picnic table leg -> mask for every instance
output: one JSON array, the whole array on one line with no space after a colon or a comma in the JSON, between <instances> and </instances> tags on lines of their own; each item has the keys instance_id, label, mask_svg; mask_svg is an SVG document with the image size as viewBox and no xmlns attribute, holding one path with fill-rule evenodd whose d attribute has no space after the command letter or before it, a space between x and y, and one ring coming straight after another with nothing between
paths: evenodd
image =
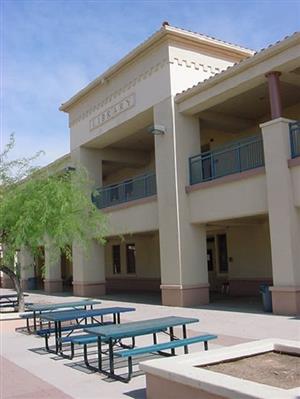
<instances>
[{"instance_id":1,"label":"picnic table leg","mask_svg":"<svg viewBox=\"0 0 300 399\"><path fill-rule=\"evenodd\" d=\"M62 345L61 338L62 334L61 327L61 321L58 321L58 337L59 343L58 341L59 351L62 351Z\"/></svg>"},{"instance_id":2,"label":"picnic table leg","mask_svg":"<svg viewBox=\"0 0 300 399\"><path fill-rule=\"evenodd\" d=\"M186 329L186 325L184 325L182 326L183 330L183 338L184 340L187 336ZM186 346L188 345L184 346L184 353L187 354L188 354L188 346Z\"/></svg>"},{"instance_id":3,"label":"picnic table leg","mask_svg":"<svg viewBox=\"0 0 300 399\"><path fill-rule=\"evenodd\" d=\"M59 348L58 345L58 322L56 321L54 322L55 334L55 351L57 355L58 353Z\"/></svg>"},{"instance_id":4,"label":"picnic table leg","mask_svg":"<svg viewBox=\"0 0 300 399\"><path fill-rule=\"evenodd\" d=\"M153 333L153 344L157 344L157 337L156 333Z\"/></svg>"},{"instance_id":5,"label":"picnic table leg","mask_svg":"<svg viewBox=\"0 0 300 399\"><path fill-rule=\"evenodd\" d=\"M204 341L204 348L206 352L208 349L208 342L206 341Z\"/></svg>"},{"instance_id":6,"label":"picnic table leg","mask_svg":"<svg viewBox=\"0 0 300 399\"><path fill-rule=\"evenodd\" d=\"M29 318L27 318L26 321L26 326L28 333L31 333L29 322Z\"/></svg>"},{"instance_id":7,"label":"picnic table leg","mask_svg":"<svg viewBox=\"0 0 300 399\"><path fill-rule=\"evenodd\" d=\"M97 344L98 350L98 367L99 371L102 371L102 345L101 336L98 336Z\"/></svg>"},{"instance_id":8,"label":"picnic table leg","mask_svg":"<svg viewBox=\"0 0 300 399\"><path fill-rule=\"evenodd\" d=\"M37 312L33 311L33 320L34 328L34 332L36 332L36 313Z\"/></svg>"},{"instance_id":9,"label":"picnic table leg","mask_svg":"<svg viewBox=\"0 0 300 399\"><path fill-rule=\"evenodd\" d=\"M117 323L120 324L120 313L117 313Z\"/></svg>"},{"instance_id":10,"label":"picnic table leg","mask_svg":"<svg viewBox=\"0 0 300 399\"><path fill-rule=\"evenodd\" d=\"M110 373L113 377L114 373L114 364L113 347L113 342L111 338L109 340L109 359L110 369Z\"/></svg>"},{"instance_id":11,"label":"picnic table leg","mask_svg":"<svg viewBox=\"0 0 300 399\"><path fill-rule=\"evenodd\" d=\"M173 327L170 327L170 340L173 341L174 339L174 332ZM171 350L171 353L174 357L175 353L175 349L173 347Z\"/></svg>"},{"instance_id":12,"label":"picnic table leg","mask_svg":"<svg viewBox=\"0 0 300 399\"><path fill-rule=\"evenodd\" d=\"M39 315L39 321L40 329L42 329L42 322L41 313L42 313L40 310Z\"/></svg>"},{"instance_id":13,"label":"picnic table leg","mask_svg":"<svg viewBox=\"0 0 300 399\"><path fill-rule=\"evenodd\" d=\"M113 323L116 324L116 315L114 312L113 317Z\"/></svg>"}]
</instances>

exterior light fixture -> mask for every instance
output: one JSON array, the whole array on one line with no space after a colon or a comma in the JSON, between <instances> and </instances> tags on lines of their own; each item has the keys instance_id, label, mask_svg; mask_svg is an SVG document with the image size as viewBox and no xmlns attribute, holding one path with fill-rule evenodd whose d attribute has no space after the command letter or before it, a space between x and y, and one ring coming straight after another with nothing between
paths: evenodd
<instances>
[{"instance_id":1,"label":"exterior light fixture","mask_svg":"<svg viewBox=\"0 0 300 399\"><path fill-rule=\"evenodd\" d=\"M160 125L153 125L148 128L148 132L154 135L162 135L166 133L166 128L164 126Z\"/></svg>"}]
</instances>

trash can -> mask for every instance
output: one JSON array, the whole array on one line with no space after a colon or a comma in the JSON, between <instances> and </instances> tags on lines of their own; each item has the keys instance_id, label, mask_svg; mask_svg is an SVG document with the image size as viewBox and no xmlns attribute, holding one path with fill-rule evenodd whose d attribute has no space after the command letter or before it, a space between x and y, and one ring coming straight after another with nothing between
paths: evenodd
<instances>
[{"instance_id":1,"label":"trash can","mask_svg":"<svg viewBox=\"0 0 300 399\"><path fill-rule=\"evenodd\" d=\"M30 290L36 290L37 288L37 278L35 277L31 277L33 278L28 278L27 283L27 289Z\"/></svg>"},{"instance_id":2,"label":"trash can","mask_svg":"<svg viewBox=\"0 0 300 399\"><path fill-rule=\"evenodd\" d=\"M269 285L267 284L261 284L260 287L260 293L262 294L263 306L265 312L272 312L272 301L271 292L269 289Z\"/></svg>"}]
</instances>

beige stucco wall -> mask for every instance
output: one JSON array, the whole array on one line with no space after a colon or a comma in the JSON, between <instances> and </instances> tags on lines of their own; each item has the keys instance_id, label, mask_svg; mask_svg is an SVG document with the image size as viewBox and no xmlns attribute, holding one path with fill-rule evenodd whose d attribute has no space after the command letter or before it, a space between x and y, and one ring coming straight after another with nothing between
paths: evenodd
<instances>
[{"instance_id":1,"label":"beige stucco wall","mask_svg":"<svg viewBox=\"0 0 300 399\"><path fill-rule=\"evenodd\" d=\"M158 232L146 234L135 235L109 239L105 247L105 262L106 278L114 278L112 277L121 278L132 277L134 274L127 274L126 255L126 244L135 244L136 248L136 272L133 276L140 278L160 278L160 264L159 241ZM113 273L112 245L121 245L121 273L116 275Z\"/></svg>"},{"instance_id":2,"label":"beige stucco wall","mask_svg":"<svg viewBox=\"0 0 300 399\"><path fill-rule=\"evenodd\" d=\"M133 201L117 206L112 211L106 212L108 229L107 235L109 236L127 234L131 234L156 230L159 228L158 213L157 201L155 197L151 197L136 201L138 202Z\"/></svg>"},{"instance_id":3,"label":"beige stucco wall","mask_svg":"<svg viewBox=\"0 0 300 399\"><path fill-rule=\"evenodd\" d=\"M269 232L268 222L262 223L253 221L253 225L230 227L226 230L228 250L228 257L233 259L229 264L229 278L272 278L272 271L271 252Z\"/></svg>"},{"instance_id":4,"label":"beige stucco wall","mask_svg":"<svg viewBox=\"0 0 300 399\"><path fill-rule=\"evenodd\" d=\"M104 81L87 95L71 107L69 112L70 118L71 140L71 150L100 136L105 136L109 132L111 143L127 135L124 129L114 130L118 126L143 112L148 110L170 95L174 95L211 76L225 69L241 58L241 55L231 56L229 52L201 47L197 47L184 43L177 43L164 41L147 51L133 62L120 70L111 78ZM135 96L134 105L94 129L90 130L90 120L131 95Z\"/></svg>"},{"instance_id":5,"label":"beige stucco wall","mask_svg":"<svg viewBox=\"0 0 300 399\"><path fill-rule=\"evenodd\" d=\"M205 188L194 191L189 193L190 221L193 223L204 223L227 219L267 213L267 196L265 176L264 173L239 180L225 183L220 182Z\"/></svg>"},{"instance_id":6,"label":"beige stucco wall","mask_svg":"<svg viewBox=\"0 0 300 399\"><path fill-rule=\"evenodd\" d=\"M119 72L112 78L100 85L79 102L73 106L70 112L71 148L72 149L102 135L138 114L150 108L170 93L170 86L168 56L168 48L166 43L154 48ZM89 124L91 119L128 96L132 94L135 94L135 105L119 114L102 125L98 128L91 130ZM121 130L115 140L122 137Z\"/></svg>"},{"instance_id":7,"label":"beige stucco wall","mask_svg":"<svg viewBox=\"0 0 300 399\"><path fill-rule=\"evenodd\" d=\"M234 133L222 131L215 129L210 128L201 130L201 145L208 144L210 145L210 150L213 150L224 145L243 139L254 136L260 135L260 130L258 126L253 126L253 128Z\"/></svg>"},{"instance_id":8,"label":"beige stucco wall","mask_svg":"<svg viewBox=\"0 0 300 399\"><path fill-rule=\"evenodd\" d=\"M206 49L193 46L192 44L188 45L177 42L171 42L169 48L169 53L171 76L171 93L175 95L190 87L197 82L202 81L220 72L233 64L234 61L238 61L236 57L233 61L233 56L223 52L224 53L219 52L216 54L214 50L206 48Z\"/></svg>"},{"instance_id":9,"label":"beige stucco wall","mask_svg":"<svg viewBox=\"0 0 300 399\"><path fill-rule=\"evenodd\" d=\"M295 206L300 207L300 165L299 165L291 168L290 168L292 180L293 189L294 193L294 200Z\"/></svg>"},{"instance_id":10,"label":"beige stucco wall","mask_svg":"<svg viewBox=\"0 0 300 399\"><path fill-rule=\"evenodd\" d=\"M135 167L136 168L130 167L125 167L121 169L116 172L110 174L104 179L103 180L103 185L105 186L107 185L120 183L125 180L151 172L155 172L155 160L154 153L152 153L150 157L150 161L144 166L139 168Z\"/></svg>"}]
</instances>

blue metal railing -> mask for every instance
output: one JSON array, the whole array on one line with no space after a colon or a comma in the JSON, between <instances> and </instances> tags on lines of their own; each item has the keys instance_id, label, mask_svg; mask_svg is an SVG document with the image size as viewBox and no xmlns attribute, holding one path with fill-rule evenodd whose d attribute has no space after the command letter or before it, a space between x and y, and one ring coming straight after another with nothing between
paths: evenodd
<instances>
[{"instance_id":1,"label":"blue metal railing","mask_svg":"<svg viewBox=\"0 0 300 399\"><path fill-rule=\"evenodd\" d=\"M291 156L292 158L299 157L300 155L300 121L298 121L289 124L290 136L291 152Z\"/></svg>"},{"instance_id":2,"label":"blue metal railing","mask_svg":"<svg viewBox=\"0 0 300 399\"><path fill-rule=\"evenodd\" d=\"M261 136L255 136L237 142L233 142L225 146L194 156L189 159L190 180L191 185L216 179L228 175L244 171L263 166L264 162L263 142Z\"/></svg>"},{"instance_id":3,"label":"blue metal railing","mask_svg":"<svg viewBox=\"0 0 300 399\"><path fill-rule=\"evenodd\" d=\"M128 179L118 184L106 186L101 188L96 189L92 196L92 200L96 206L100 209L119 204L142 198L151 196L157 194L156 185L156 176L154 172L140 176L134 178Z\"/></svg>"}]
</instances>

